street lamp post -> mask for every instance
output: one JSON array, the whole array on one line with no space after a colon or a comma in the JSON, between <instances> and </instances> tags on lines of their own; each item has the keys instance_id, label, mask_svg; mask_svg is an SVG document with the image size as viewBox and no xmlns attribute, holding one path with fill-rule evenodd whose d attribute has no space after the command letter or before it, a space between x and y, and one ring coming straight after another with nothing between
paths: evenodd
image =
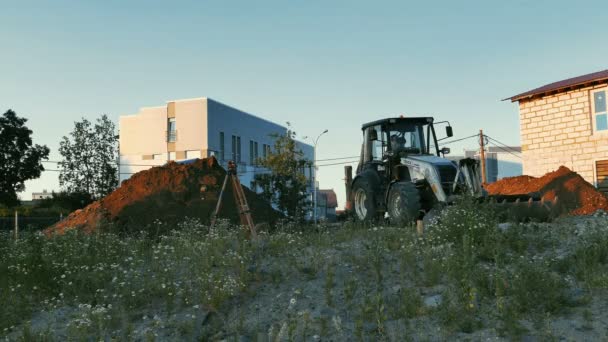
<instances>
[{"instance_id":1,"label":"street lamp post","mask_svg":"<svg viewBox=\"0 0 608 342\"><path fill-rule=\"evenodd\" d=\"M313 179L312 186L313 184L313 207L314 223L316 226L317 222L317 197L316 176L317 169L316 160L316 149L319 138L324 134L328 132L328 129L326 129L321 133L320 133L318 137L314 140L313 145L313 164L314 174L312 175ZM309 137L304 137L304 139L308 138Z\"/></svg>"}]
</instances>

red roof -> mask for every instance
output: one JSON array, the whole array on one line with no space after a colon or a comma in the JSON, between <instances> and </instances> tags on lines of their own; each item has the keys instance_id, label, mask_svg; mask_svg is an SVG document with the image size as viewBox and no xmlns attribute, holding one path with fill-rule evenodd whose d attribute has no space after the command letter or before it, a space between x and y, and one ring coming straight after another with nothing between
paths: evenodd
<instances>
[{"instance_id":1,"label":"red roof","mask_svg":"<svg viewBox=\"0 0 608 342\"><path fill-rule=\"evenodd\" d=\"M326 206L329 208L335 208L338 206L336 193L335 193L333 189L329 189L325 190L320 189L318 192L319 194L323 194L327 197L327 202Z\"/></svg>"},{"instance_id":2,"label":"red roof","mask_svg":"<svg viewBox=\"0 0 608 342\"><path fill-rule=\"evenodd\" d=\"M541 96L546 95L549 93L555 93L585 86L595 83L608 82L608 70L605 70L596 72L548 84L538 88L504 99L502 100L510 100L513 102L530 98L534 96Z\"/></svg>"}]
</instances>

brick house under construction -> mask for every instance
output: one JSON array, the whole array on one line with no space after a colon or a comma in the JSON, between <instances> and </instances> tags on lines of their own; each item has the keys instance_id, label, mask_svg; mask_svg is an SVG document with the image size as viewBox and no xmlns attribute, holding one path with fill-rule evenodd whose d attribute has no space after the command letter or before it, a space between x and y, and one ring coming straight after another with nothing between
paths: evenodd
<instances>
[{"instance_id":1,"label":"brick house under construction","mask_svg":"<svg viewBox=\"0 0 608 342\"><path fill-rule=\"evenodd\" d=\"M582 176L587 181L595 185L603 191L608 191L608 113L607 109L608 81L608 70L597 72L549 84L505 99L519 102L521 143L523 163L523 173L533 176L540 176L547 172L555 170L561 165L565 165Z\"/></svg>"}]
</instances>

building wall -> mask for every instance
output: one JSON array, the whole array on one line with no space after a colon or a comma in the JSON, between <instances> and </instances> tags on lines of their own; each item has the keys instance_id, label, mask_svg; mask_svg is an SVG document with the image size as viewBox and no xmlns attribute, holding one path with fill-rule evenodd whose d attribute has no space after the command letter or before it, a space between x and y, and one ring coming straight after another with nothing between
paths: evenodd
<instances>
[{"instance_id":1,"label":"building wall","mask_svg":"<svg viewBox=\"0 0 608 342\"><path fill-rule=\"evenodd\" d=\"M274 148L274 139L270 134L285 134L287 128L272 122L215 101L211 99L207 99L207 109L208 129L207 133L208 141L208 150L207 155L215 155L222 165L226 165L227 161L235 159L232 154L232 135L240 137L241 143L241 153L239 167L239 176L243 185L250 186L256 170L260 171L261 169L255 165L251 165L250 152L250 141L257 141L258 149L258 156L262 158L264 144ZM304 152L305 158L312 160L313 156L313 149L310 145L298 142L298 147ZM220 148L220 132L224 132L224 158L222 161L219 154ZM306 172L307 177L310 177L308 170Z\"/></svg>"},{"instance_id":2,"label":"building wall","mask_svg":"<svg viewBox=\"0 0 608 342\"><path fill-rule=\"evenodd\" d=\"M485 154L486 160L486 177L488 183L492 183L503 178L518 176L522 175L522 161L520 152L511 150L511 153L503 151L493 151L489 148ZM479 150L465 150L465 158L473 158L479 160L480 158ZM463 157L454 156L447 159L459 161Z\"/></svg>"},{"instance_id":3,"label":"building wall","mask_svg":"<svg viewBox=\"0 0 608 342\"><path fill-rule=\"evenodd\" d=\"M119 117L119 148L120 156L119 181L129 178L132 174L166 162L168 153L167 148L166 136L167 124L167 106L142 108L138 114Z\"/></svg>"},{"instance_id":4,"label":"building wall","mask_svg":"<svg viewBox=\"0 0 608 342\"><path fill-rule=\"evenodd\" d=\"M524 174L539 176L556 169L563 164L578 173L590 183L595 184L594 173L595 160L608 159L608 134L603 132L593 133L590 90L594 89L607 88L605 84L565 92L530 100L521 100L519 104L520 110L520 125Z\"/></svg>"},{"instance_id":5,"label":"building wall","mask_svg":"<svg viewBox=\"0 0 608 342\"><path fill-rule=\"evenodd\" d=\"M241 163L251 165L250 160L250 140L258 142L258 154L261 158L263 154L262 150L264 143L272 147L274 143L274 139L269 136L272 134L284 134L286 130L285 127L231 107L210 99L207 100L208 112L208 150L218 155L220 150L220 132L224 132L224 147L225 155L224 160L232 160L237 158L232 155L232 135L240 137L241 143Z\"/></svg>"},{"instance_id":6,"label":"building wall","mask_svg":"<svg viewBox=\"0 0 608 342\"><path fill-rule=\"evenodd\" d=\"M503 152L505 153L497 152L498 168L497 180L507 177L511 177L518 176L522 175L523 169L522 161L521 152L511 152L514 154Z\"/></svg>"},{"instance_id":7,"label":"building wall","mask_svg":"<svg viewBox=\"0 0 608 342\"><path fill-rule=\"evenodd\" d=\"M163 153L167 153L167 146L165 136L167 128L167 106L158 107L142 108L138 114L119 117L119 133L120 153L127 155L142 155Z\"/></svg>"},{"instance_id":8,"label":"building wall","mask_svg":"<svg viewBox=\"0 0 608 342\"><path fill-rule=\"evenodd\" d=\"M207 125L207 98L196 99L172 101L168 105L175 104L175 119L177 134L177 138L175 142L175 150L178 152L198 151L206 151L208 147L207 144L207 136L208 132ZM183 155L184 158L177 159L190 159ZM202 157L199 152L199 158Z\"/></svg>"}]
</instances>

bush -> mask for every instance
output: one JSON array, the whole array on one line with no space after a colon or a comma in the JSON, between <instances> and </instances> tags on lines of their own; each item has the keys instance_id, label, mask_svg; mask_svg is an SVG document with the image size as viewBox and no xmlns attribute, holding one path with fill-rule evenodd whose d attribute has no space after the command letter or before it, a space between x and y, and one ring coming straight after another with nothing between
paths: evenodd
<instances>
[{"instance_id":1,"label":"bush","mask_svg":"<svg viewBox=\"0 0 608 342\"><path fill-rule=\"evenodd\" d=\"M455 204L445 208L427 229L427 241L433 245L453 244L459 249L475 254L477 256L488 259L493 259L498 242L499 232L497 228L498 222L494 210L487 204L479 203L473 198L465 197Z\"/></svg>"},{"instance_id":2,"label":"bush","mask_svg":"<svg viewBox=\"0 0 608 342\"><path fill-rule=\"evenodd\" d=\"M543 313L547 312L551 313L555 313L569 303L566 291L568 287L567 282L556 273L551 271L548 263L541 261L522 261L517 263L510 277L510 283L505 292L510 296L518 311L522 313Z\"/></svg>"}]
</instances>

